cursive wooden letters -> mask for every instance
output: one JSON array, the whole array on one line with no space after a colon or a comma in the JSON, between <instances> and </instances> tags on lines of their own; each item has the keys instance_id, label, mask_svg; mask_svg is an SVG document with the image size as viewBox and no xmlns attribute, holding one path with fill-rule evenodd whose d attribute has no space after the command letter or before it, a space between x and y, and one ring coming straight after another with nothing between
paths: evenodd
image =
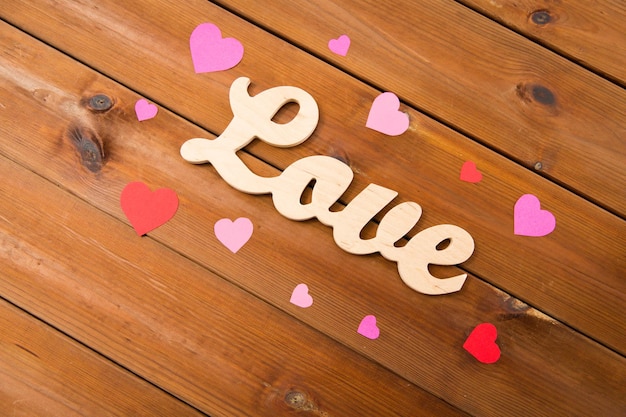
<instances>
[{"instance_id":1,"label":"cursive wooden letters","mask_svg":"<svg viewBox=\"0 0 626 417\"><path fill-rule=\"evenodd\" d=\"M446 294L460 290L466 280L467 274L440 279L430 275L428 264L455 265L468 259L474 251L474 241L467 231L457 226L447 224L430 227L416 234L402 248L394 245L419 222L422 210L415 202L401 203L391 209L382 219L373 238L363 240L359 234L368 222L397 196L397 192L371 183L363 190L341 211L330 211L330 207L342 196L353 180L353 172L347 165L331 157L318 155L303 158L288 166L280 175L273 177L258 176L246 166L236 153L256 138L276 147L289 147L297 145L309 138L318 124L319 112L317 104L310 94L296 87L282 86L269 89L252 97L248 93L250 79L241 77L234 81L230 90L230 102L234 117L221 136L213 140L194 137L183 144L180 151L186 161L196 164L211 163L226 182L240 191L253 194L271 194L276 209L287 218L300 221L316 217L322 223L333 228L333 237L338 246L350 253L359 254L381 253L386 259L397 262L401 279L411 288L422 293L432 295ZM289 122L282 125L271 120L281 108L290 101L299 104L299 113ZM302 204L301 197L307 186L315 179L310 203ZM437 249L438 244L449 241L445 248Z\"/></svg>"}]
</instances>

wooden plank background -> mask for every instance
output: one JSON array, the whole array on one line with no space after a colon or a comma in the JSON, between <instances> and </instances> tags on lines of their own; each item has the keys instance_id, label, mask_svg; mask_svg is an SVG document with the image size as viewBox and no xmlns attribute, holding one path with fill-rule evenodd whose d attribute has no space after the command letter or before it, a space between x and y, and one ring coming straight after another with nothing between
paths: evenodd
<instances>
[{"instance_id":1,"label":"wooden plank background","mask_svg":"<svg viewBox=\"0 0 626 417\"><path fill-rule=\"evenodd\" d=\"M201 2L192 11L190 4L154 13L154 7L137 3L133 13L112 1L108 9L103 1L95 8L59 8L57 20L48 20L55 15L42 5L38 16L29 5L25 21L17 20L19 26L34 21L29 28L39 36L59 39L70 55L98 66L99 70L147 95L213 132L221 132L230 120L231 114L228 104L215 106L215 97L226 97L231 81L238 76L249 76L253 81L258 80L257 91L277 85L288 84L304 86L315 97L330 97L319 101L323 117L314 139L287 152L256 143L247 148L255 155L274 166L284 168L296 159L312 154L339 155L358 173L347 201L370 181L402 192L398 201L415 199L420 204L420 195L427 195L430 204L421 222L422 227L453 221L478 236L480 256L474 256L465 264L468 270L482 276L531 305L540 305L547 313L605 342L622 353L626 352L626 322L614 313L613 306L623 303L626 286L624 279L626 263L610 261L625 259L623 221L612 215L473 142L467 140L421 114L408 109L412 122L409 133L404 141L382 141L379 135L363 127L356 131L354 126L362 126L367 117L367 106L359 114L343 103L370 103L379 92L330 67L210 4ZM185 37L173 36L158 24L161 13L177 17L167 30L189 33L197 22L196 15L206 15L208 19L223 22L225 33L233 33L243 25L252 32L248 37L241 35L245 44L259 44L258 48L252 47L241 64L231 71L210 78L189 76L190 68ZM531 191L540 196L560 220L559 229L540 257L528 256L535 252L537 242L512 235L511 209L519 196ZM455 180L459 169L465 159L477 160L491 178L489 186L477 190ZM129 31L103 31L104 40L89 48L83 47L91 35L89 21L129 20ZM321 80L336 79L346 87L337 94L337 84L309 82L309 71L319 74ZM620 188L622 170L615 166L614 189ZM406 163L396 163L397 154L417 156ZM550 277L539 285L528 278L539 274ZM599 286L607 289L598 298L593 290ZM623 202L623 187L614 196ZM145 72L146 62L150 62L152 71ZM394 156L379 158L381 151ZM605 190L612 187L606 182L601 188ZM145 47L145 39L150 39L150 48ZM344 139L358 135L358 141ZM415 178L434 178L416 182ZM616 120L625 119L623 112ZM174 51L164 55L158 51ZM598 173L597 178L609 178Z\"/></svg>"},{"instance_id":2,"label":"wooden plank background","mask_svg":"<svg viewBox=\"0 0 626 417\"><path fill-rule=\"evenodd\" d=\"M203 414L118 366L75 341L2 300L0 304L0 336L0 413L4 416L39 416L43 415L74 416L97 415L101 416L138 415L199 416Z\"/></svg>"},{"instance_id":3,"label":"wooden plank background","mask_svg":"<svg viewBox=\"0 0 626 417\"><path fill-rule=\"evenodd\" d=\"M624 90L538 45L513 33L453 1L441 0L372 2L367 0L358 0L347 3L318 0L278 0L272 8L242 0L217 1L320 56L321 55L377 88L394 92L405 102L531 169L541 163L540 172L623 216L626 212L625 172L624 125L626 94ZM612 47L610 56L625 57L623 21L626 16L623 5L614 8L610 5L604 11L609 21L599 17L593 21L612 35L604 40ZM354 44L347 59L340 59L329 51L325 41L348 29ZM621 38L611 34L621 27Z\"/></svg>"},{"instance_id":4,"label":"wooden plank background","mask_svg":"<svg viewBox=\"0 0 626 417\"><path fill-rule=\"evenodd\" d=\"M520 1L504 0L463 0L459 2L481 12L528 37L537 41L606 77L623 87L626 83L626 34L623 23L626 16L626 4L621 0L585 1L570 2L566 4L549 0L524 0Z\"/></svg>"},{"instance_id":5,"label":"wooden plank background","mask_svg":"<svg viewBox=\"0 0 626 417\"><path fill-rule=\"evenodd\" d=\"M511 16L473 4L494 21L454 2L273 2L273 7L246 1L170 3L138 0L133 6L112 0L78 2L37 0L26 3L11 0L0 5L3 52L0 56L1 175L2 297L7 315L55 336L43 350L73 349L86 357L72 366L86 370L77 380L96 385L79 401L74 390L63 391L50 372L62 365L56 359L46 362L46 373L30 362L14 366L16 336L3 334L3 373L24 386L18 391L3 387L3 410L16 410L21 395L36 405L45 379L56 394L33 410L63 410L78 401L82 415L169 415L281 415L295 412L328 415L551 415L617 415L625 413L626 323L622 312L626 295L626 170L626 95L621 74L600 46L591 54L575 51L576 44L624 47L623 31L615 30L622 8L607 0L602 17L612 10L611 18L594 20L603 36L548 36L518 27L530 40L493 21L515 27ZM321 154L343 159L356 173L344 204L370 182L400 191L397 201L417 201L425 209L416 231L445 222L466 228L476 240L476 254L459 268L437 268L439 277L466 271L471 275L461 293L433 298L410 291L398 278L395 265L379 257L344 254L332 241L330 229L315 222L293 223L278 215L268 197L248 196L228 187L210 166L191 166L179 157L180 144L192 137L212 138L223 131L232 116L228 103L229 84L240 75L253 79L252 94L277 85L294 85L309 91L320 105L321 122L312 139L293 149L276 149L254 142L242 156L255 172L273 176L302 156ZM123 185L136 180L177 190L181 205L174 219L142 239L136 236L118 205ZM187 38L197 23L217 22L225 36L235 36L247 47L243 62L232 70L210 74L193 74ZM540 241L512 235L512 207L520 194L535 193L557 218L556 231ZM411 120L410 130L400 138L387 138L364 127L371 100L387 89L398 93ZM460 347L472 328L485 320L496 324L503 356L496 365L480 365ZM220 218L242 216L255 221L254 237L237 255L230 254L212 235L212 225ZM304 311L288 303L293 287L304 280L312 290L314 306ZM160 106L158 118L138 124L132 106L142 95ZM355 333L359 319L376 313L382 338L372 342ZM339 58L328 51L325 42L348 30L353 41L348 57ZM479 185L458 181L460 166L467 159L476 161L485 177ZM86 104L94 94L107 94L115 104L108 112L93 112ZM90 376L105 371L124 380L116 391L104 380L99 388ZM101 150L104 157L85 162L76 144ZM105 388L113 392L109 411L96 408ZM155 395L154 409L142 409L141 398ZM124 383L139 393L128 397ZM626 55L616 50L616 63Z\"/></svg>"}]
</instances>

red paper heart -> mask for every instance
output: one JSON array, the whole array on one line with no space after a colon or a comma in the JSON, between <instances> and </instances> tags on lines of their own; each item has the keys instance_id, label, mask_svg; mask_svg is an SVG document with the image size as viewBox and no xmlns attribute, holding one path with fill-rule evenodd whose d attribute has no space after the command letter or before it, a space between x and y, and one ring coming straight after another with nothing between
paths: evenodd
<instances>
[{"instance_id":1,"label":"red paper heart","mask_svg":"<svg viewBox=\"0 0 626 417\"><path fill-rule=\"evenodd\" d=\"M141 182L131 182L123 189L120 201L122 209L138 235L141 236L162 225L173 217L178 207L178 197L174 191L166 188L162 188L152 192L147 185Z\"/></svg>"},{"instance_id":2,"label":"red paper heart","mask_svg":"<svg viewBox=\"0 0 626 417\"><path fill-rule=\"evenodd\" d=\"M475 327L468 337L463 345L464 349L474 356L480 362L488 364L495 363L500 358L501 350L495 342L497 338L497 329L492 323L482 323Z\"/></svg>"},{"instance_id":3,"label":"red paper heart","mask_svg":"<svg viewBox=\"0 0 626 417\"><path fill-rule=\"evenodd\" d=\"M471 161L466 161L463 165L461 171L460 176L460 180L472 183L479 183L482 179L482 174L477 168L475 163Z\"/></svg>"}]
</instances>

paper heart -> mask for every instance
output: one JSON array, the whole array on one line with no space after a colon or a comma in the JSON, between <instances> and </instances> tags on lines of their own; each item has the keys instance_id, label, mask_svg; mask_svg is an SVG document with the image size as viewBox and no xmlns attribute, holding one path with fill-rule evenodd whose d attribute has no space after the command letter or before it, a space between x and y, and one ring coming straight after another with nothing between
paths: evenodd
<instances>
[{"instance_id":1,"label":"paper heart","mask_svg":"<svg viewBox=\"0 0 626 417\"><path fill-rule=\"evenodd\" d=\"M155 105L150 103L144 99L139 99L135 104L135 111L138 121L142 121L154 118L158 111L158 107Z\"/></svg>"},{"instance_id":2,"label":"paper heart","mask_svg":"<svg viewBox=\"0 0 626 417\"><path fill-rule=\"evenodd\" d=\"M540 202L538 198L531 194L526 194L518 199L514 207L514 234L524 236L540 237L549 234L555 229L556 223L555 217L550 211L540 209Z\"/></svg>"},{"instance_id":3,"label":"paper heart","mask_svg":"<svg viewBox=\"0 0 626 417\"><path fill-rule=\"evenodd\" d=\"M350 38L346 35L342 35L336 39L331 39L328 43L329 48L332 52L342 56L346 56L348 52L351 42Z\"/></svg>"},{"instance_id":4,"label":"paper heart","mask_svg":"<svg viewBox=\"0 0 626 417\"><path fill-rule=\"evenodd\" d=\"M374 101L370 110L368 118L366 123L366 127L391 136L397 136L403 134L409 128L409 118L407 114L399 111L400 102L397 96L393 93L389 92L385 92L378 96Z\"/></svg>"},{"instance_id":5,"label":"paper heart","mask_svg":"<svg viewBox=\"0 0 626 417\"><path fill-rule=\"evenodd\" d=\"M230 250L235 253L245 245L252 235L253 231L253 225L250 219L246 218L237 218L234 222L227 218L219 220L215 223L214 230L216 236L219 241Z\"/></svg>"},{"instance_id":6,"label":"paper heart","mask_svg":"<svg viewBox=\"0 0 626 417\"><path fill-rule=\"evenodd\" d=\"M361 321L357 331L360 334L365 337L373 340L379 338L380 330L377 325L377 321L375 316L371 315L367 315Z\"/></svg>"},{"instance_id":7,"label":"paper heart","mask_svg":"<svg viewBox=\"0 0 626 417\"><path fill-rule=\"evenodd\" d=\"M488 364L495 363L500 358L501 352L499 347L495 342L497 338L497 329L492 323L482 323L475 327L468 337L462 347L466 350L480 362Z\"/></svg>"},{"instance_id":8,"label":"paper heart","mask_svg":"<svg viewBox=\"0 0 626 417\"><path fill-rule=\"evenodd\" d=\"M222 38L221 31L216 25L209 23L204 23L197 26L193 31L190 37L190 49L195 72L200 73L220 71L230 69L237 65L243 58L244 48L239 40L232 38Z\"/></svg>"},{"instance_id":9,"label":"paper heart","mask_svg":"<svg viewBox=\"0 0 626 417\"><path fill-rule=\"evenodd\" d=\"M313 298L308 292L309 290L307 284L298 284L293 291L290 300L291 303L297 306L302 308L306 308L310 307L313 303Z\"/></svg>"},{"instance_id":10,"label":"paper heart","mask_svg":"<svg viewBox=\"0 0 626 417\"><path fill-rule=\"evenodd\" d=\"M179 201L177 195L173 190L166 188L162 188L152 192L147 185L141 182L131 182L125 186L121 194L120 203L123 211L138 235L141 236L162 225L173 217L177 210Z\"/></svg>"},{"instance_id":11,"label":"paper heart","mask_svg":"<svg viewBox=\"0 0 626 417\"><path fill-rule=\"evenodd\" d=\"M475 163L471 161L467 161L463 164L460 175L460 180L472 183L477 183L481 181L483 176L481 172L477 168Z\"/></svg>"}]
</instances>

